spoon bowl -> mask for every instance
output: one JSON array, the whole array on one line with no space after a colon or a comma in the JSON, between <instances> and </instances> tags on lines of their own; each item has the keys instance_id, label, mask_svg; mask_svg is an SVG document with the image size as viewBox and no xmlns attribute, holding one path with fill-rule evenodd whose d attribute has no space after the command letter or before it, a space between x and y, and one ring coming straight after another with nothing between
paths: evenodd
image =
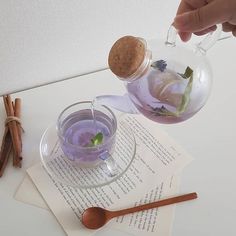
<instances>
[{"instance_id":1,"label":"spoon bowl","mask_svg":"<svg viewBox=\"0 0 236 236\"><path fill-rule=\"evenodd\" d=\"M101 227L107 223L110 219L109 214L110 213L109 211L99 207L91 207L87 209L83 212L82 218L82 222L84 226L90 229L97 229Z\"/></svg>"}]
</instances>

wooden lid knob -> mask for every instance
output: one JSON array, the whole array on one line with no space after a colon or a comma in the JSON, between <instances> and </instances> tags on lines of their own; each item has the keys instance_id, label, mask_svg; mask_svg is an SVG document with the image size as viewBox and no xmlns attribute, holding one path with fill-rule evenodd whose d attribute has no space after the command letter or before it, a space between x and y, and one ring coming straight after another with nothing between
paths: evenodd
<instances>
[{"instance_id":1,"label":"wooden lid knob","mask_svg":"<svg viewBox=\"0 0 236 236\"><path fill-rule=\"evenodd\" d=\"M125 79L132 75L139 67L142 63L144 59L145 55L146 48L144 43L139 39L135 37L131 36L124 36L116 41L112 47L109 54L108 61L109 66L112 72L116 75L122 79Z\"/></svg>"}]
</instances>

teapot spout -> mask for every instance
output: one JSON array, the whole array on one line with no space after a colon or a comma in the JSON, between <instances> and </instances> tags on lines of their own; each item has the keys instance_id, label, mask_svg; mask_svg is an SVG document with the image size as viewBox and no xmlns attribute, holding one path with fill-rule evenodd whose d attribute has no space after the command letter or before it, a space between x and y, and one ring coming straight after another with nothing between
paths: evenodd
<instances>
[{"instance_id":1,"label":"teapot spout","mask_svg":"<svg viewBox=\"0 0 236 236\"><path fill-rule=\"evenodd\" d=\"M123 96L113 95L105 95L97 96L95 99L95 101L102 105L104 105L115 109L122 112L126 113L135 114L139 114L139 112L133 103L130 99L128 94L124 94Z\"/></svg>"}]
</instances>

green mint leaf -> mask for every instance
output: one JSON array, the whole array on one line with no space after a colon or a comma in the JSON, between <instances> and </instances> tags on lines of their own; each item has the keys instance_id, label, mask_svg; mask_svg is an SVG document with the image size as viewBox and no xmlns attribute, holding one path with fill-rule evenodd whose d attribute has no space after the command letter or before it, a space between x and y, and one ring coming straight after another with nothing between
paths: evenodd
<instances>
[{"instance_id":1,"label":"green mint leaf","mask_svg":"<svg viewBox=\"0 0 236 236\"><path fill-rule=\"evenodd\" d=\"M103 140L103 134L101 132L97 133L94 137L94 138L91 139L91 142L93 145L94 146L101 144Z\"/></svg>"},{"instance_id":2,"label":"green mint leaf","mask_svg":"<svg viewBox=\"0 0 236 236\"><path fill-rule=\"evenodd\" d=\"M179 114L183 113L186 109L189 103L190 99L190 94L192 89L193 79L193 74L191 74L190 78L186 87L183 95L182 96L181 102L178 108L177 109L177 114Z\"/></svg>"},{"instance_id":3,"label":"green mint leaf","mask_svg":"<svg viewBox=\"0 0 236 236\"><path fill-rule=\"evenodd\" d=\"M187 67L184 74L187 78L190 78L192 76L193 72L193 71L188 65Z\"/></svg>"},{"instance_id":4,"label":"green mint leaf","mask_svg":"<svg viewBox=\"0 0 236 236\"><path fill-rule=\"evenodd\" d=\"M182 78L186 79L191 77L193 73L193 71L188 65L187 68L185 70L184 74L180 73L178 73Z\"/></svg>"}]
</instances>

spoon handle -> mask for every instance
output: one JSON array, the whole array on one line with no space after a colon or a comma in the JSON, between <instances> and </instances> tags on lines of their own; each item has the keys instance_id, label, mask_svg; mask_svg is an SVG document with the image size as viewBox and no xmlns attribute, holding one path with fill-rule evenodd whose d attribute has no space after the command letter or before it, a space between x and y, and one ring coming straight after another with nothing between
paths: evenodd
<instances>
[{"instance_id":1,"label":"spoon handle","mask_svg":"<svg viewBox=\"0 0 236 236\"><path fill-rule=\"evenodd\" d=\"M174 197L150 203L134 207L117 211L112 211L112 218L115 217L140 211L146 210L163 206L173 204L180 202L191 200L197 198L197 194L198 193L195 192L191 193Z\"/></svg>"}]
</instances>

